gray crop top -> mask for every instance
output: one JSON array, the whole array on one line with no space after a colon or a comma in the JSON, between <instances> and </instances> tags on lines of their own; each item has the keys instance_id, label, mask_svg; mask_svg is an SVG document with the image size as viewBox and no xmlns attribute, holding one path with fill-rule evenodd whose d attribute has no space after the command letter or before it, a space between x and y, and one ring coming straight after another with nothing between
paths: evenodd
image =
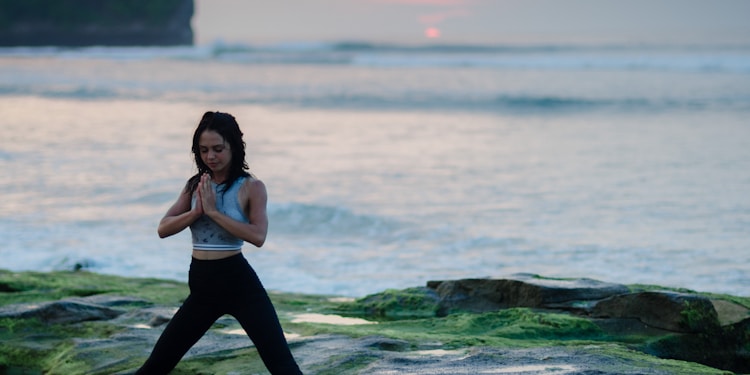
<instances>
[{"instance_id":1,"label":"gray crop top","mask_svg":"<svg viewBox=\"0 0 750 375\"><path fill-rule=\"evenodd\" d=\"M221 227L206 215L203 215L190 225L192 235L193 249L198 250L241 250L244 241L234 236ZM238 195L240 188L247 177L240 177L225 191L221 191L217 192L217 184L211 183L213 188L216 193L217 210L235 220L247 223L249 220L243 211L238 199ZM196 196L194 193L191 204L194 207L196 203Z\"/></svg>"}]
</instances>

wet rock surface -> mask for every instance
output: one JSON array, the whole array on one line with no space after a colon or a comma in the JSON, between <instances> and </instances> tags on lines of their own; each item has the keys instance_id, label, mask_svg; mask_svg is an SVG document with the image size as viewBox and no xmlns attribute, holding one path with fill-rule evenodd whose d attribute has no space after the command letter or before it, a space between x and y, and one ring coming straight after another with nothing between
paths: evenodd
<instances>
[{"instance_id":1,"label":"wet rock surface","mask_svg":"<svg viewBox=\"0 0 750 375\"><path fill-rule=\"evenodd\" d=\"M352 301L326 305L329 312L363 317L369 321L348 318L346 330L335 323L305 322L304 316L336 316L308 313L321 307L297 300L281 305L279 312L293 352L305 374L685 374L721 374L749 372L748 339L750 335L750 313L746 306L731 300L665 290L634 290L627 286L588 279L556 280L522 273L505 279L472 279L429 282L426 287L384 292ZM36 353L63 351L55 355L60 363L49 365L45 373L132 374L147 357L165 325L175 312L179 304L160 304L138 297L103 293L81 297L70 297L41 302L0 305L0 330L5 348ZM252 344L231 316L225 316L189 351L173 374L267 374ZM5 350L0 350L0 373L43 373L38 364L14 363ZM0 281L6 294L21 293L27 288ZM170 289L169 285L154 283L156 290ZM80 334L95 327L99 335ZM287 306L308 306L293 311Z\"/></svg>"},{"instance_id":2,"label":"wet rock surface","mask_svg":"<svg viewBox=\"0 0 750 375\"><path fill-rule=\"evenodd\" d=\"M449 311L454 309L481 312L513 307L548 308L561 308L572 307L574 303L599 300L612 296L629 292L628 288L623 285L583 278L579 279L554 279L544 278L531 274L518 274L506 279L469 279L442 281L431 281L427 283L427 287L436 291L439 297L441 311Z\"/></svg>"},{"instance_id":3,"label":"wet rock surface","mask_svg":"<svg viewBox=\"0 0 750 375\"><path fill-rule=\"evenodd\" d=\"M104 305L90 302L84 299L65 299L63 300L39 303L11 305L0 309L0 318L8 318L27 319L36 318L45 323L60 324L99 320L107 320L112 319L124 313L124 311L117 310Z\"/></svg>"},{"instance_id":4,"label":"wet rock surface","mask_svg":"<svg viewBox=\"0 0 750 375\"><path fill-rule=\"evenodd\" d=\"M704 295L666 290L631 291L629 286L589 279L552 279L530 274L517 274L505 279L466 279L428 282L426 288L409 290L409 297L400 300L418 301L420 311L432 309L436 317L461 312L483 313L518 307L532 308L538 311L562 312L589 319L608 335L620 337L639 337L643 342L631 345L634 349L663 358L677 359L705 364L717 368L744 373L750 372L750 330L750 309L734 302L710 298ZM361 311L376 312L381 316L404 316L404 311L388 312L389 309L402 309L397 296L384 294L363 297ZM415 298L414 293L423 293L423 298Z\"/></svg>"}]
</instances>

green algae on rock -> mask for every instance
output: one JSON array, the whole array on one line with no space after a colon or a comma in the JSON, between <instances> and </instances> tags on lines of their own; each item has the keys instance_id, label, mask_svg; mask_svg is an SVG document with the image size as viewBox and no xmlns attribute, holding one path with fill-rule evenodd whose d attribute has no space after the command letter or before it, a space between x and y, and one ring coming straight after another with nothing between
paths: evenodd
<instances>
[{"instance_id":1,"label":"green algae on rock","mask_svg":"<svg viewBox=\"0 0 750 375\"><path fill-rule=\"evenodd\" d=\"M438 316L439 307L439 298L437 293L428 288L418 287L399 290L391 289L359 299L355 302L342 304L338 307L337 311L355 316L359 315L387 319L422 318Z\"/></svg>"},{"instance_id":2,"label":"green algae on rock","mask_svg":"<svg viewBox=\"0 0 750 375\"><path fill-rule=\"evenodd\" d=\"M429 373L471 374L493 371L540 371L557 368L559 373L636 374L730 374L727 370L707 366L692 359L675 360L697 336L656 329L648 335L635 334L621 327L613 330L610 318L595 318L582 312L592 311L598 301L580 302L552 299L554 308L518 306L480 312L440 309L440 294L430 287L393 290L351 301L325 296L270 292L295 357L306 374L365 374L412 373L417 369ZM49 374L131 374L145 359L166 322L189 291L184 283L154 279L125 278L85 272L53 272L49 273L0 271L0 373ZM233 317L222 317L184 358L172 374L211 374L266 373L256 351ZM703 332L703 340L722 340L747 347L748 320L743 297L711 295L711 301L731 301L719 318L722 330L734 329L734 336ZM73 309L62 309L59 313L95 319L43 319L25 311L39 311L38 306L79 306L115 310L117 316L90 314ZM705 317L690 305L680 317L694 330ZM533 292L522 298L528 301L547 292L534 286L522 286L523 290ZM346 320L347 325L335 324L336 319L316 319L335 314L361 318ZM737 359L732 349L724 359ZM568 286L592 284L565 281ZM487 282L473 282L469 285L493 285ZM465 306L481 306L464 299ZM522 285L512 281L504 285Z\"/></svg>"}]
</instances>

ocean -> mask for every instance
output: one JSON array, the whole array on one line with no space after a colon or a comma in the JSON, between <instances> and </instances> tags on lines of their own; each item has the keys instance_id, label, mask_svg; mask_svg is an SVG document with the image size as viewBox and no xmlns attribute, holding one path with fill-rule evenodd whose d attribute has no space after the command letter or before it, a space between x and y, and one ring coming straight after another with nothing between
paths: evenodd
<instances>
[{"instance_id":1,"label":"ocean","mask_svg":"<svg viewBox=\"0 0 750 375\"><path fill-rule=\"evenodd\" d=\"M186 280L190 256L189 232L159 240L155 227L194 170L190 148L192 132L204 111L218 110L235 114L245 134L250 170L268 186L270 229L265 247L244 246L243 251L269 290L359 297L391 288L421 286L430 280L508 276L522 272L550 277L587 278L627 284L644 283L750 297L750 45L409 45L362 43L308 43L265 45L217 44L167 48L0 48L0 171L0 269L40 271L82 269L108 274Z\"/></svg>"}]
</instances>

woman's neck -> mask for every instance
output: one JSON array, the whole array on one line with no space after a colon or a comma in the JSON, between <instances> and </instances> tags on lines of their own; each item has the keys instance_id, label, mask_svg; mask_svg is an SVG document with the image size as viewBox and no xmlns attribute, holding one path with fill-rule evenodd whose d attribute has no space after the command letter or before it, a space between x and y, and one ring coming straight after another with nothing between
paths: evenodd
<instances>
[{"instance_id":1,"label":"woman's neck","mask_svg":"<svg viewBox=\"0 0 750 375\"><path fill-rule=\"evenodd\" d=\"M212 176L212 181L217 184L219 184L224 183L227 179L227 175L226 173L222 173L220 174L214 173Z\"/></svg>"}]
</instances>

